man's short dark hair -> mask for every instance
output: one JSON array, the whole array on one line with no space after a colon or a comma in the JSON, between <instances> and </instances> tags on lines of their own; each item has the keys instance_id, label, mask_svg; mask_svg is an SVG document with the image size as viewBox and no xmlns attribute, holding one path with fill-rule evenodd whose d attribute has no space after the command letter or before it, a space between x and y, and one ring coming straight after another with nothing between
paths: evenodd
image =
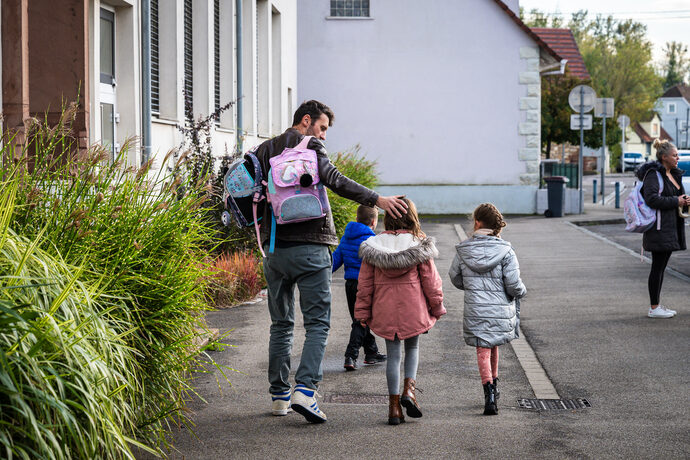
<instances>
[{"instance_id":1,"label":"man's short dark hair","mask_svg":"<svg viewBox=\"0 0 690 460\"><path fill-rule=\"evenodd\" d=\"M357 209L356 216L356 221L365 225L370 226L378 215L378 210L375 206L373 207L363 205L359 205Z\"/></svg>"},{"instance_id":2,"label":"man's short dark hair","mask_svg":"<svg viewBox=\"0 0 690 460\"><path fill-rule=\"evenodd\" d=\"M294 114L292 127L299 124L305 115L310 115L313 124L320 118L322 114L326 114L329 120L329 126L332 126L335 117L333 112L327 105L315 100L309 100L301 104Z\"/></svg>"}]
</instances>

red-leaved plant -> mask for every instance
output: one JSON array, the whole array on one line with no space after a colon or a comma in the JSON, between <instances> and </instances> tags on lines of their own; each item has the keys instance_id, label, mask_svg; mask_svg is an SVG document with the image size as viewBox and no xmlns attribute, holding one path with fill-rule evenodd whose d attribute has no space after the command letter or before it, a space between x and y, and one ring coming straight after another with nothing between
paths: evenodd
<instances>
[{"instance_id":1,"label":"red-leaved plant","mask_svg":"<svg viewBox=\"0 0 690 460\"><path fill-rule=\"evenodd\" d=\"M243 252L223 253L216 260L213 266L215 291L215 302L217 307L230 306L239 302L254 298L260 291L264 284L261 264L253 253L248 251Z\"/></svg>"}]
</instances>

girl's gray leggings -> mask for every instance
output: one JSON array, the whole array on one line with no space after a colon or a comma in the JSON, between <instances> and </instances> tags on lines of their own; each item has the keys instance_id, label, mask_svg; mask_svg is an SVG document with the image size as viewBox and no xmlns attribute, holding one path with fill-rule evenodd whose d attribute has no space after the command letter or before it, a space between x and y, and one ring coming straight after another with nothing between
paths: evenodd
<instances>
[{"instance_id":1,"label":"girl's gray leggings","mask_svg":"<svg viewBox=\"0 0 690 460\"><path fill-rule=\"evenodd\" d=\"M393 341L386 340L387 357L386 378L387 376L388 391L390 395L396 395L400 394L400 368L402 357L402 345L400 340L397 339ZM404 378L411 378L416 380L416 376L419 359L419 336L415 336L404 340L405 355L404 364Z\"/></svg>"}]
</instances>

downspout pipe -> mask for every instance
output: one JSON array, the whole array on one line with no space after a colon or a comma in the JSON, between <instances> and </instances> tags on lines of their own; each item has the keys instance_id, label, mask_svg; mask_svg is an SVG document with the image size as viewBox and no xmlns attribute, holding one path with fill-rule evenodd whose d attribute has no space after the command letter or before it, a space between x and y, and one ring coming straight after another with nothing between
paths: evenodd
<instances>
[{"instance_id":1,"label":"downspout pipe","mask_svg":"<svg viewBox=\"0 0 690 460\"><path fill-rule=\"evenodd\" d=\"M242 133L243 119L243 55L242 51L243 47L242 42L242 0L236 0L236 73L237 89L236 112L236 152L243 152L243 146Z\"/></svg>"},{"instance_id":2,"label":"downspout pipe","mask_svg":"<svg viewBox=\"0 0 690 460\"><path fill-rule=\"evenodd\" d=\"M151 131L152 125L151 102L151 4L150 0L141 0L141 7L142 52L142 132L141 136L142 152L141 160L142 164L146 163L151 157Z\"/></svg>"}]
</instances>

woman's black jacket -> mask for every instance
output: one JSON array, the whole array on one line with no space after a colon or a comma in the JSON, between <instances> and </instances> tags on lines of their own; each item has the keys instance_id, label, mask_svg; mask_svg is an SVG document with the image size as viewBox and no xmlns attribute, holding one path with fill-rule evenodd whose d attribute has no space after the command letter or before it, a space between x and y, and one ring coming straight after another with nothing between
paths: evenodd
<instances>
[{"instance_id":1,"label":"woman's black jacket","mask_svg":"<svg viewBox=\"0 0 690 460\"><path fill-rule=\"evenodd\" d=\"M655 252L686 250L686 243L684 221L678 214L678 206L679 198L674 187L666 175L666 170L660 162L654 161L642 165L637 172L637 177L643 182L642 193L644 199L648 206L661 211L661 227L657 231L657 224L643 234L643 247L646 251ZM675 167L670 173L681 187L681 195L685 193L682 183L683 171ZM656 170L661 174L664 184L661 194L659 194L659 184Z\"/></svg>"}]
</instances>

